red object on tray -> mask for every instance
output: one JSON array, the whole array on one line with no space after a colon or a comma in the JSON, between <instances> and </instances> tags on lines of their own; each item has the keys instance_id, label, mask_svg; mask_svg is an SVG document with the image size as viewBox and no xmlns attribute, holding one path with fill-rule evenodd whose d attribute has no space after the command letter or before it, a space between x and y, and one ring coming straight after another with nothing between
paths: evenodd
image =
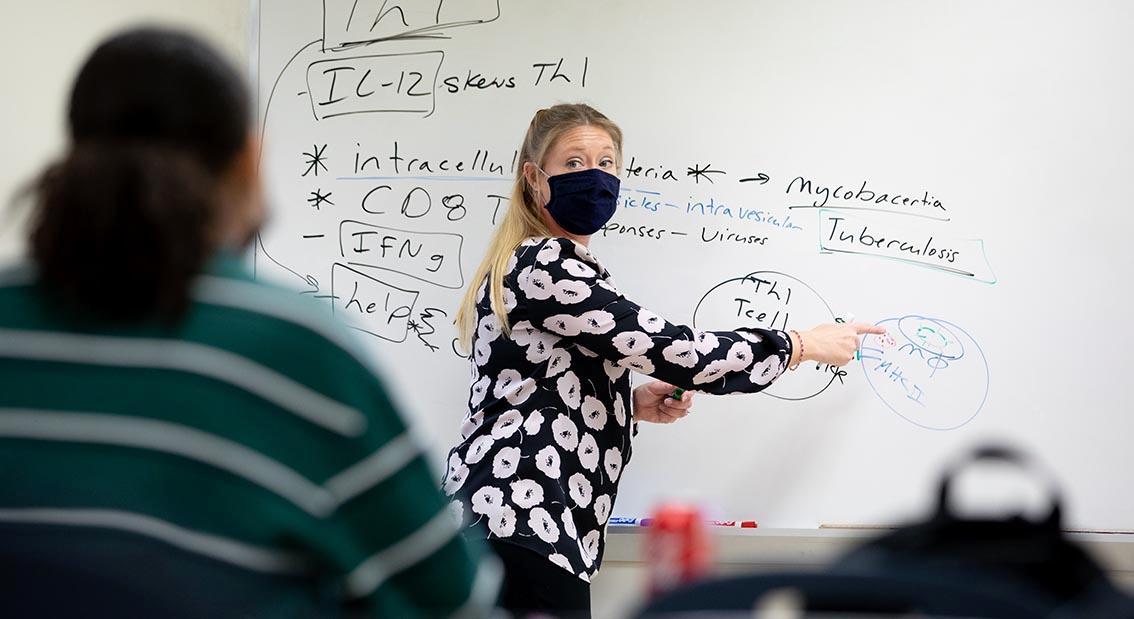
<instances>
[{"instance_id":1,"label":"red object on tray","mask_svg":"<svg viewBox=\"0 0 1134 619\"><path fill-rule=\"evenodd\" d=\"M656 595L707 576L711 562L711 551L710 542L703 517L696 507L684 504L670 503L659 506L655 511L648 525L644 551L649 575L649 590L651 595Z\"/></svg>"}]
</instances>

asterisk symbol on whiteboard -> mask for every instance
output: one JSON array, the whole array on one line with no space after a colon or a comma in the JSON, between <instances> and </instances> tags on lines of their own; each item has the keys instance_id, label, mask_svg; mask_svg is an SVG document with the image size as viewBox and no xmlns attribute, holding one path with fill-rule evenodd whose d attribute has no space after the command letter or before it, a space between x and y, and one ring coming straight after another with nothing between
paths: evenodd
<instances>
[{"instance_id":1,"label":"asterisk symbol on whiteboard","mask_svg":"<svg viewBox=\"0 0 1134 619\"><path fill-rule=\"evenodd\" d=\"M696 165L692 167L687 168L687 176L693 176L696 184L703 178L713 184L713 181L710 174L725 174L724 170L712 170L711 163L704 166L703 168Z\"/></svg>"},{"instance_id":2,"label":"asterisk symbol on whiteboard","mask_svg":"<svg viewBox=\"0 0 1134 619\"><path fill-rule=\"evenodd\" d=\"M314 176L318 176L319 170L327 171L328 169L325 163L326 159L324 154L328 144L320 146L314 144L311 152L304 152L302 155L307 158L304 163L308 166L302 176L306 176L310 173L314 172Z\"/></svg>"},{"instance_id":3,"label":"asterisk symbol on whiteboard","mask_svg":"<svg viewBox=\"0 0 1134 619\"><path fill-rule=\"evenodd\" d=\"M319 188L311 192L311 196L307 200L316 210L320 210L322 205L324 204L334 205L334 203L329 199L333 192L328 191L327 193L323 194Z\"/></svg>"},{"instance_id":4,"label":"asterisk symbol on whiteboard","mask_svg":"<svg viewBox=\"0 0 1134 619\"><path fill-rule=\"evenodd\" d=\"M408 321L408 329L416 333L419 333L421 329L421 325L417 322L412 319Z\"/></svg>"}]
</instances>

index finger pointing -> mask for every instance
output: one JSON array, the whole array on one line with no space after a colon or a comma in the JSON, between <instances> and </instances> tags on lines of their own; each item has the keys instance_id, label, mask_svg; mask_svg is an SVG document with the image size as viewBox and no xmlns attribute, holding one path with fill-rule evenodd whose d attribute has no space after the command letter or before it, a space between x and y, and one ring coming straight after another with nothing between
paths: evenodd
<instances>
[{"instance_id":1,"label":"index finger pointing","mask_svg":"<svg viewBox=\"0 0 1134 619\"><path fill-rule=\"evenodd\" d=\"M880 326L867 324L868 323L854 323L850 326L855 329L856 333L860 335L865 334L871 334L882 335L886 333L886 329Z\"/></svg>"}]
</instances>

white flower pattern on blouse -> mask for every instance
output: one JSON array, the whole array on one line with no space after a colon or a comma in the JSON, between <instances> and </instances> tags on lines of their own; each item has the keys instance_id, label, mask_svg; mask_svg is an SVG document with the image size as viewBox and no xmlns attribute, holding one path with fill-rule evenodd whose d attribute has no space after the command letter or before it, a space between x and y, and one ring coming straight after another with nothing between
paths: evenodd
<instances>
[{"instance_id":1,"label":"white flower pattern on blouse","mask_svg":"<svg viewBox=\"0 0 1134 619\"><path fill-rule=\"evenodd\" d=\"M604 531L616 501L618 481L632 454L631 372L649 375L682 387L715 394L761 391L785 370L791 346L783 332L755 329L709 332L672 324L623 296L607 271L586 248L563 237L523 241L509 262L503 297L511 329L507 332L491 310L485 283L479 286L476 327L473 338L468 409L461 427L462 440L449 454L442 488L454 501L451 513L475 534L533 549L556 565L588 582L601 563Z\"/></svg>"}]
</instances>

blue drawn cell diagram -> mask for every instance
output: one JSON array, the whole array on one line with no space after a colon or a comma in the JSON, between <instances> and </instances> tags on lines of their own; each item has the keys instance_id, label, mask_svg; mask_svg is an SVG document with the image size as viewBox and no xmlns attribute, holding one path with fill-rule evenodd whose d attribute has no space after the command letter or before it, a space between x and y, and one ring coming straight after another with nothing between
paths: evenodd
<instances>
[{"instance_id":1,"label":"blue drawn cell diagram","mask_svg":"<svg viewBox=\"0 0 1134 619\"><path fill-rule=\"evenodd\" d=\"M860 361L864 375L876 395L890 410L911 423L931 430L954 430L970 422L983 408L989 392L990 372L987 360L977 341L960 326L945 320L916 315L908 315L900 318L889 318L876 323L888 330L886 336L870 335L864 337Z\"/></svg>"}]
</instances>

